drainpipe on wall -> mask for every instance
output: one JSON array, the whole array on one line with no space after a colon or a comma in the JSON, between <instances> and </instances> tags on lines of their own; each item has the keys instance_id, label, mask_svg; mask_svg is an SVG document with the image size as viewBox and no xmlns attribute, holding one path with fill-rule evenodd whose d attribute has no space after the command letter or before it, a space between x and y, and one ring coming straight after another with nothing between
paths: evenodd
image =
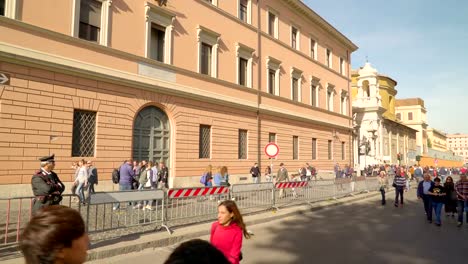
<instances>
[{"instance_id":1,"label":"drainpipe on wall","mask_svg":"<svg viewBox=\"0 0 468 264\"><path fill-rule=\"evenodd\" d=\"M257 111L256 115L257 119L257 162L260 169L261 167L261 155L262 151L261 144L261 128L260 109L261 97L260 93L261 87L261 74L262 70L261 67L262 63L261 52L261 21L260 14L261 16L260 9L260 0L257 0L257 70L258 74L257 79Z\"/></svg>"},{"instance_id":2,"label":"drainpipe on wall","mask_svg":"<svg viewBox=\"0 0 468 264\"><path fill-rule=\"evenodd\" d=\"M354 131L353 124L352 101L350 86L352 76L351 71L351 57L348 49L347 52L348 64L347 68L348 80L348 112L351 118L349 121L350 122L351 132L349 137L350 139L349 155L350 159L350 166L354 169L355 162L354 157L354 144L353 135Z\"/></svg>"}]
</instances>

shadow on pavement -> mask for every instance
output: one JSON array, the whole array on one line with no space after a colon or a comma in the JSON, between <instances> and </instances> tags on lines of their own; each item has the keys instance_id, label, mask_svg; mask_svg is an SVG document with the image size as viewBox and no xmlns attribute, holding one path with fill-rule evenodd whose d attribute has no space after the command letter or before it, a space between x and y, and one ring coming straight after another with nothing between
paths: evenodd
<instances>
[{"instance_id":1,"label":"shadow on pavement","mask_svg":"<svg viewBox=\"0 0 468 264\"><path fill-rule=\"evenodd\" d=\"M400 208L393 207L393 197L387 200L387 206L381 206L379 200L375 198L361 202L308 213L272 223L265 231L267 235L272 234L272 239L265 239L255 236L252 241L254 246L245 248L243 263L269 264L274 263L401 263L429 264L436 263L467 263L468 249L468 228L465 226L461 228L456 228L456 219L446 218L444 213L442 220L443 224L441 228L425 222L425 216L422 205L416 198L412 189L410 194L404 193L411 198L405 201L404 207ZM256 255L263 255L259 259Z\"/></svg>"}]
</instances>

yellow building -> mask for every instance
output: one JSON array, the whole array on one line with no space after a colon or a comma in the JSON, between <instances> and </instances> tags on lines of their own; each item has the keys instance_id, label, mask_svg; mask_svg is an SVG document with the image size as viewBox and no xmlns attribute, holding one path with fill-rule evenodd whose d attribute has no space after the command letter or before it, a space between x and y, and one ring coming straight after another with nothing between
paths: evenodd
<instances>
[{"instance_id":1,"label":"yellow building","mask_svg":"<svg viewBox=\"0 0 468 264\"><path fill-rule=\"evenodd\" d=\"M447 143L447 135L444 133L433 128L428 128L427 131L428 138L429 142L428 147L437 150L442 151L446 151L448 150Z\"/></svg>"}]
</instances>

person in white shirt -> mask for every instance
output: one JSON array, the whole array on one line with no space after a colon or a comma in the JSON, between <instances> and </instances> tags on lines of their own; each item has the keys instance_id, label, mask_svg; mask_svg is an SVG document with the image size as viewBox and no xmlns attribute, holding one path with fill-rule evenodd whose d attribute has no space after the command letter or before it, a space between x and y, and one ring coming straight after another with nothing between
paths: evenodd
<instances>
[{"instance_id":1,"label":"person in white shirt","mask_svg":"<svg viewBox=\"0 0 468 264\"><path fill-rule=\"evenodd\" d=\"M78 201L84 205L86 205L84 193L84 188L86 188L88 184L88 171L85 160L80 160L78 164L78 167L76 175L77 175L74 184L75 185L77 186L75 194L79 196L80 201Z\"/></svg>"},{"instance_id":2,"label":"person in white shirt","mask_svg":"<svg viewBox=\"0 0 468 264\"><path fill-rule=\"evenodd\" d=\"M152 188L155 189L157 188L158 178L158 168L159 164L156 162L155 161L154 166L151 167L153 177L152 175Z\"/></svg>"}]
</instances>

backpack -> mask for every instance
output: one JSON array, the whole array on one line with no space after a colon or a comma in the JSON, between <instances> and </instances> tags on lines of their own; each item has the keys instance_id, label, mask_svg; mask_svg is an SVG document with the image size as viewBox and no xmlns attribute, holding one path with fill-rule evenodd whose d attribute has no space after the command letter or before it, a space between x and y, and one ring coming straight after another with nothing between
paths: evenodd
<instances>
[{"instance_id":1,"label":"backpack","mask_svg":"<svg viewBox=\"0 0 468 264\"><path fill-rule=\"evenodd\" d=\"M207 177L208 173L204 173L201 177L200 179L200 183L204 185L206 185L207 179Z\"/></svg>"},{"instance_id":2,"label":"backpack","mask_svg":"<svg viewBox=\"0 0 468 264\"><path fill-rule=\"evenodd\" d=\"M118 184L120 180L120 173L119 169L115 168L114 168L112 172L112 181L114 184Z\"/></svg>"},{"instance_id":3,"label":"backpack","mask_svg":"<svg viewBox=\"0 0 468 264\"><path fill-rule=\"evenodd\" d=\"M315 167L312 167L310 171L311 171L311 175L316 175L316 171Z\"/></svg>"}]
</instances>

